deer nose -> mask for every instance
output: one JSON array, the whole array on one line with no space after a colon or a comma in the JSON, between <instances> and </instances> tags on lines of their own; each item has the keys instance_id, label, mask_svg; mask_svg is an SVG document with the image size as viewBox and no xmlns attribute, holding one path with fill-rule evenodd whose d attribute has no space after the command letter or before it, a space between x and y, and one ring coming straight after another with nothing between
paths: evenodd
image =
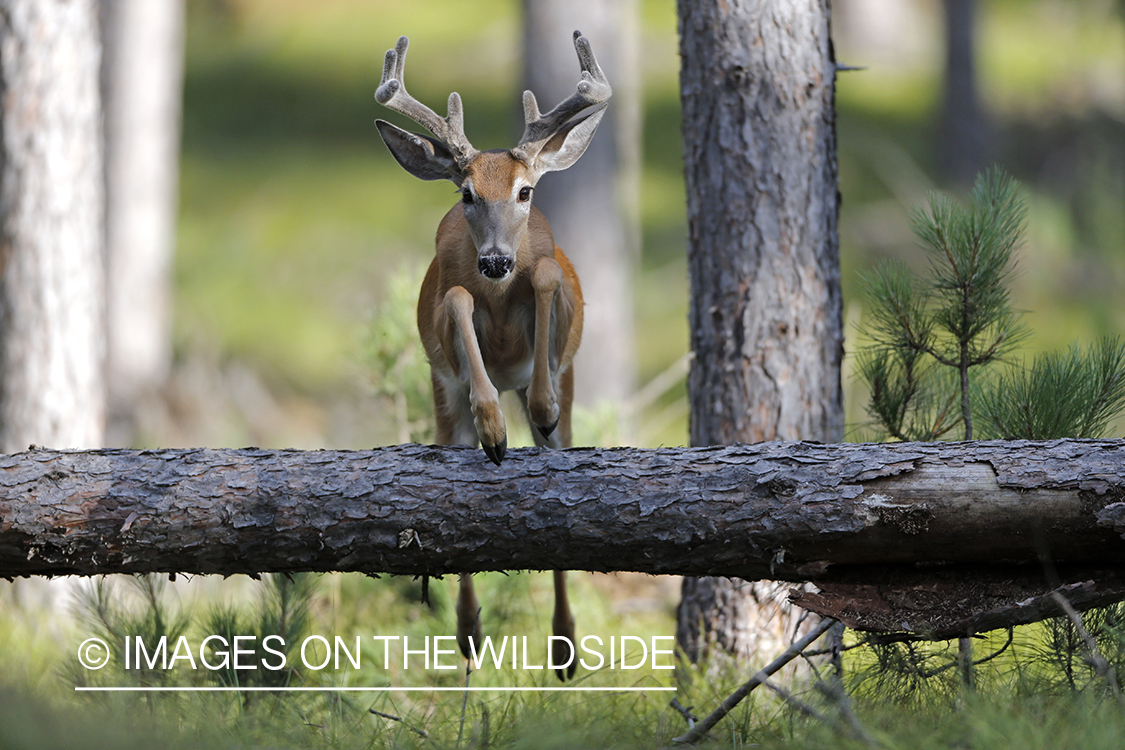
<instances>
[{"instance_id":1,"label":"deer nose","mask_svg":"<svg viewBox=\"0 0 1125 750\"><path fill-rule=\"evenodd\" d=\"M478 267L480 272L485 276L489 278L498 280L506 277L511 272L514 265L514 259L512 256L500 253L492 253L479 256L478 261Z\"/></svg>"}]
</instances>

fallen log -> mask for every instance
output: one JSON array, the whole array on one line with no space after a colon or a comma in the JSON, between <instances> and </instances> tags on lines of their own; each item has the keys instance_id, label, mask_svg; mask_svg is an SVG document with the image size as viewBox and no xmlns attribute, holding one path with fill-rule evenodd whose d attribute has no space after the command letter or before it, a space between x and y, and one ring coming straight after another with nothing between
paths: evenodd
<instances>
[{"instance_id":1,"label":"fallen log","mask_svg":"<svg viewBox=\"0 0 1125 750\"><path fill-rule=\"evenodd\" d=\"M883 608L895 586L916 593L941 581L1008 581L1019 597L1091 580L1085 600L1125 599L1125 440L961 443L837 444L782 442L709 448L513 450L501 468L482 461L478 450L410 445L363 451L193 450L43 450L0 456L0 576L166 572L230 574L296 571L348 571L424 575L494 570L557 569L727 576L816 582L823 596L800 601L860 628L868 621L839 605L863 585L884 587L882 595L865 597ZM897 619L912 632L934 631L933 623Z\"/></svg>"},{"instance_id":2,"label":"fallen log","mask_svg":"<svg viewBox=\"0 0 1125 750\"><path fill-rule=\"evenodd\" d=\"M964 570L922 570L883 584L864 583L818 582L818 591L794 590L789 597L793 603L856 629L879 633L873 640L885 643L916 639L945 640L1067 615L1056 596L1060 596L1078 612L1109 605L1125 600L1125 576L1120 569L1079 569L1065 567L1050 574L1019 566L999 566L993 570L977 570L967 576Z\"/></svg>"}]
</instances>

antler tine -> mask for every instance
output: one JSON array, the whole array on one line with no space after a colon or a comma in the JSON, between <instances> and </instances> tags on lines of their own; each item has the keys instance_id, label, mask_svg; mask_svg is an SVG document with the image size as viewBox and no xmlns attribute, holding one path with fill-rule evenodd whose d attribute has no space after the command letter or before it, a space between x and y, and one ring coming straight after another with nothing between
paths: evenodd
<instances>
[{"instance_id":1,"label":"antler tine","mask_svg":"<svg viewBox=\"0 0 1125 750\"><path fill-rule=\"evenodd\" d=\"M605 103L612 96L612 88L596 60L589 42L577 29L574 33L574 43L581 69L581 77L574 94L559 104L545 115L541 115L535 95L530 91L525 91L523 97L525 121L525 131L516 149L528 155L533 155L573 117L589 107Z\"/></svg>"},{"instance_id":2,"label":"antler tine","mask_svg":"<svg viewBox=\"0 0 1125 750\"><path fill-rule=\"evenodd\" d=\"M442 118L433 110L422 104L407 92L404 81L405 60L409 44L408 36L401 36L393 49L386 51L381 81L375 95L377 101L388 108L406 116L427 129L450 151L462 166L472 159L477 153L465 136L462 104L459 96L455 91L449 95L447 117Z\"/></svg>"}]
</instances>

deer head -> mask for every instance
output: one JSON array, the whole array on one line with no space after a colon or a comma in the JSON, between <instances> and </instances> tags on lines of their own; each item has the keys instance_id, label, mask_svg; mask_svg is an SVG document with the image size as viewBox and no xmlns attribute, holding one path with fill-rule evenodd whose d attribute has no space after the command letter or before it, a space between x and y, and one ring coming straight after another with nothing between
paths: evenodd
<instances>
[{"instance_id":1,"label":"deer head","mask_svg":"<svg viewBox=\"0 0 1125 750\"><path fill-rule=\"evenodd\" d=\"M409 42L406 36L400 37L395 47L386 53L381 83L375 95L378 102L424 126L434 137L410 132L382 120L375 121L383 140L402 168L422 180L450 179L460 189L462 209L477 253L479 272L490 279L505 280L514 267L516 255L526 235L533 191L542 174L566 169L576 162L587 148L605 111L604 105L613 92L595 58L587 39L575 30L574 41L582 73L574 94L545 114L541 114L534 94L527 90L523 96L525 130L519 143L511 150L476 151L465 136L461 98L455 91L448 98L447 115L444 119L409 95L403 82L405 59ZM595 105L597 109L582 118L576 115Z\"/></svg>"}]
</instances>

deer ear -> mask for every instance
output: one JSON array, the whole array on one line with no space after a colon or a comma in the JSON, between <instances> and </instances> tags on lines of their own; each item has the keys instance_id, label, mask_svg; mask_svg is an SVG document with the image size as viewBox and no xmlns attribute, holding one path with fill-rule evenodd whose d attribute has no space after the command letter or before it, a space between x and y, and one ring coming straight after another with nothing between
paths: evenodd
<instances>
[{"instance_id":1,"label":"deer ear","mask_svg":"<svg viewBox=\"0 0 1125 750\"><path fill-rule=\"evenodd\" d=\"M430 137L406 131L384 120L376 120L376 125L384 142L398 163L409 173L422 180L431 180L448 179L460 185L463 177L452 154L440 141Z\"/></svg>"},{"instance_id":2,"label":"deer ear","mask_svg":"<svg viewBox=\"0 0 1125 750\"><path fill-rule=\"evenodd\" d=\"M589 144L606 110L604 105L591 114L583 118L571 121L562 127L541 149L536 160L539 173L564 170L570 167L582 156Z\"/></svg>"}]
</instances>

